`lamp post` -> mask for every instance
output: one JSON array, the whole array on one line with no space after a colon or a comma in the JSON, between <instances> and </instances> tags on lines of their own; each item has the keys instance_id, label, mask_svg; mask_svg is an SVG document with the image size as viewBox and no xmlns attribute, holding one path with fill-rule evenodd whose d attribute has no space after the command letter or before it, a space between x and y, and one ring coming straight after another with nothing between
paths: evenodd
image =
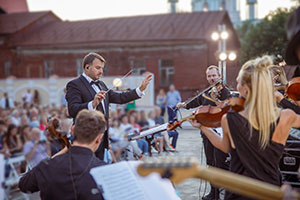
<instances>
[{"instance_id":1,"label":"lamp post","mask_svg":"<svg viewBox=\"0 0 300 200\"><path fill-rule=\"evenodd\" d=\"M218 66L220 70L224 84L226 84L226 60L228 59L231 61L235 60L237 56L236 57L236 53L232 51L230 52L229 53L226 49L226 40L228 39L229 35L229 34L226 30L226 25L224 24L220 25L218 25L218 31L212 33L211 36L212 40L217 41L218 41L218 49L217 53L219 62L218 61Z\"/></svg>"}]
</instances>

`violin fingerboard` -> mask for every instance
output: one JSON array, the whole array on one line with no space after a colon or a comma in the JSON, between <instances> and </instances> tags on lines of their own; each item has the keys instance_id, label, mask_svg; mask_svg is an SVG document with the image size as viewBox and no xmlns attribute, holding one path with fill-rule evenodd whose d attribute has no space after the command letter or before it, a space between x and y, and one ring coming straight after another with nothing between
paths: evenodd
<instances>
[{"instance_id":1,"label":"violin fingerboard","mask_svg":"<svg viewBox=\"0 0 300 200\"><path fill-rule=\"evenodd\" d=\"M170 168L185 168L194 166L195 164L197 165L198 163L196 159L191 157L186 158L170 157L162 157L158 158L149 158L143 161L145 162L142 164L144 168L161 168L165 169Z\"/></svg>"}]
</instances>

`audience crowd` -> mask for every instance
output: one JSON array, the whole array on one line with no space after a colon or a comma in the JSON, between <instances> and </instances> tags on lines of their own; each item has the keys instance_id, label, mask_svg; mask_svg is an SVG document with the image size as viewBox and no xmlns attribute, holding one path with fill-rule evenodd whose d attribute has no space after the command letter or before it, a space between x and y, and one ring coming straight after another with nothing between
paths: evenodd
<instances>
[{"instance_id":1,"label":"audience crowd","mask_svg":"<svg viewBox=\"0 0 300 200\"><path fill-rule=\"evenodd\" d=\"M12 102L9 98L9 103L7 103L8 96L5 92L0 109L0 153L3 154L6 160L13 157L24 156L26 160L23 165L16 167L20 173L25 171L25 166L34 167L42 160L49 157L59 151L62 147L56 137L47 130L49 119L55 117L60 121L59 130L65 134L71 136L72 119L68 115L67 105L62 103L59 107L53 104L44 106L40 105L40 98L36 89L32 94L30 88L22 95L22 102ZM154 153L159 154L163 152L175 151L178 135L178 131L166 131L152 135L136 140L129 140L131 135L137 135L143 131L165 123L164 116L165 102L160 100L159 104L151 109L144 110L134 107L126 105L118 105L110 112L109 127L109 133L111 158L110 162L116 162L120 160L128 160L139 159L145 156L150 156ZM10 169L6 165L6 176L8 176Z\"/></svg>"}]
</instances>

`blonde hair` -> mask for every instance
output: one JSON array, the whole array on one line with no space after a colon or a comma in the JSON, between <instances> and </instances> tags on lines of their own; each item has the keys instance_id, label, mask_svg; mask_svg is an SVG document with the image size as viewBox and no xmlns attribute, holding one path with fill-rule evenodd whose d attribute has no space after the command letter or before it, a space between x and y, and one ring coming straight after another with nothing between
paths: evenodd
<instances>
[{"instance_id":1,"label":"blonde hair","mask_svg":"<svg viewBox=\"0 0 300 200\"><path fill-rule=\"evenodd\" d=\"M238 77L244 87L245 83L249 89L244 106L245 108L246 115L251 125L250 133L252 134L252 127L259 131L259 142L262 148L264 148L268 145L270 138L270 129L271 125L276 125L276 121L279 115L280 110L277 106L276 101L274 94L274 88L272 78L272 74L270 70L269 66L273 64L272 58L269 56L263 56L247 62L243 65L239 73Z\"/></svg>"}]
</instances>

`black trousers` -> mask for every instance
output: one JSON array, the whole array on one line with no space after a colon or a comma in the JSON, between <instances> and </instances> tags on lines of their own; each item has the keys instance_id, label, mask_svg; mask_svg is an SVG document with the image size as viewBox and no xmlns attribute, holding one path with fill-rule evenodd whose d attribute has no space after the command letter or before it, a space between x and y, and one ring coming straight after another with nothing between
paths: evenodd
<instances>
[{"instance_id":1,"label":"black trousers","mask_svg":"<svg viewBox=\"0 0 300 200\"><path fill-rule=\"evenodd\" d=\"M228 154L227 154L213 146L213 144L212 144L204 133L200 132L201 135L203 140L204 150L206 158L206 161L207 165L227 170L229 169L229 162L226 162L226 160L228 156ZM211 185L211 195L213 195L215 199L218 199L219 197L219 190Z\"/></svg>"},{"instance_id":2,"label":"black trousers","mask_svg":"<svg viewBox=\"0 0 300 200\"><path fill-rule=\"evenodd\" d=\"M227 170L229 169L229 163L225 163L227 156L228 158L228 154L227 154L213 146L205 134L201 133L202 138L203 140L204 150L206 158L207 165L213 166L219 168Z\"/></svg>"}]
</instances>

